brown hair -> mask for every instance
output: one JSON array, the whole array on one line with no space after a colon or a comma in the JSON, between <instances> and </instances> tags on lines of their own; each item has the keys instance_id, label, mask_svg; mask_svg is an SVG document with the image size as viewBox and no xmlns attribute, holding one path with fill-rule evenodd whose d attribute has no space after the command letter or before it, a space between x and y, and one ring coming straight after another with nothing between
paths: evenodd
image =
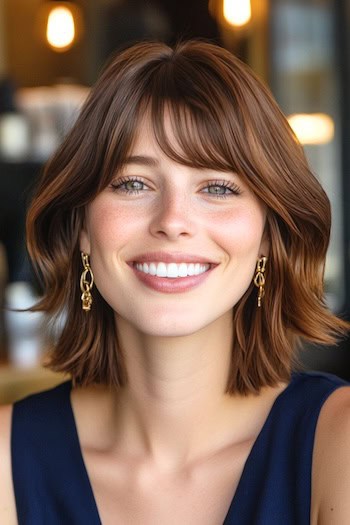
<instances>
[{"instance_id":1,"label":"brown hair","mask_svg":"<svg viewBox=\"0 0 350 525\"><path fill-rule=\"evenodd\" d=\"M130 149L139 123L145 111L149 112L157 141L164 152L173 159L186 165L232 171L239 173L251 189L266 205L268 210L266 228L270 243L266 290L262 307L257 309L256 290L253 283L233 309L234 341L227 393L259 392L261 387L289 380L296 348L300 339L329 344L348 329L347 323L335 317L325 306L323 296L324 265L330 230L330 207L328 198L309 168L302 149L268 90L242 62L220 47L200 41L188 41L171 48L162 43L140 43L120 53L108 65L92 90L75 125L51 160L46 165L28 214L27 228L28 248L44 284L44 297L36 307L53 315L64 312L66 316L64 328L50 357L49 365L53 370L69 372L76 383L85 385L94 382L122 386L128 379L118 343L113 311L95 288L93 310L88 314L81 309L79 282L82 269L79 248L79 235L84 221L84 208L108 184ZM164 110L169 111L178 147L174 148L164 129Z\"/></svg>"}]
</instances>

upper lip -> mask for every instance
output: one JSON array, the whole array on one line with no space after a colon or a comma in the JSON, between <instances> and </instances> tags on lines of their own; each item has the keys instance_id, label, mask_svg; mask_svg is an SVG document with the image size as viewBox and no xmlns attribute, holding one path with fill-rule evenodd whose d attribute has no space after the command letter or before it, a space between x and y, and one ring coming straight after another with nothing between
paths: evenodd
<instances>
[{"instance_id":1,"label":"upper lip","mask_svg":"<svg viewBox=\"0 0 350 525\"><path fill-rule=\"evenodd\" d=\"M198 255L182 253L180 252L163 252L159 251L157 252L152 252L146 253L139 255L134 258L129 262L150 262L179 263L183 262L188 263L213 264L217 264L210 260Z\"/></svg>"}]
</instances>

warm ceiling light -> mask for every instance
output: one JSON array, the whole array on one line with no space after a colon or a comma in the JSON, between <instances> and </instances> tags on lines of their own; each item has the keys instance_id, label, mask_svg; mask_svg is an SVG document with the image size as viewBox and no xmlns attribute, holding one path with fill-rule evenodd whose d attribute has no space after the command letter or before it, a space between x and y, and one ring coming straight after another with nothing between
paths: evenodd
<instances>
[{"instance_id":1,"label":"warm ceiling light","mask_svg":"<svg viewBox=\"0 0 350 525\"><path fill-rule=\"evenodd\" d=\"M288 121L301 144L308 144L312 145L325 144L331 141L334 135L334 121L329 115L322 113L314 113L312 114L293 114L288 117Z\"/></svg>"},{"instance_id":2,"label":"warm ceiling light","mask_svg":"<svg viewBox=\"0 0 350 525\"><path fill-rule=\"evenodd\" d=\"M75 26L73 14L69 8L63 5L53 7L48 16L46 34L47 40L50 46L56 50L60 51L64 51L70 48L74 42L75 34Z\"/></svg>"},{"instance_id":3,"label":"warm ceiling light","mask_svg":"<svg viewBox=\"0 0 350 525\"><path fill-rule=\"evenodd\" d=\"M251 17L251 4L250 0L223 0L223 14L226 21L231 25L240 27L246 24L250 21Z\"/></svg>"}]
</instances>

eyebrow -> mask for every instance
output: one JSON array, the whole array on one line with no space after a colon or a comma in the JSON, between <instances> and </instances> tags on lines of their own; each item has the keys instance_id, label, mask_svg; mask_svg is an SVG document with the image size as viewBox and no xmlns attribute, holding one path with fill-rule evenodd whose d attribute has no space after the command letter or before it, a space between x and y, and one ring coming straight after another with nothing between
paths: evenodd
<instances>
[{"instance_id":1,"label":"eyebrow","mask_svg":"<svg viewBox=\"0 0 350 525\"><path fill-rule=\"evenodd\" d=\"M144 155L134 155L136 156L131 156L126 158L123 163L125 165L134 164L144 166L157 167L159 164L158 160L153 157Z\"/></svg>"}]
</instances>

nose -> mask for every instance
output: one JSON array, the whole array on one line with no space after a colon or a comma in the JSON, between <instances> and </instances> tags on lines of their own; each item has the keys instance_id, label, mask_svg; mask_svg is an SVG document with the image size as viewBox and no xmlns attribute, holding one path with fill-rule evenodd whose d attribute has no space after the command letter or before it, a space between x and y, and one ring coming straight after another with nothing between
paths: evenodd
<instances>
[{"instance_id":1,"label":"nose","mask_svg":"<svg viewBox=\"0 0 350 525\"><path fill-rule=\"evenodd\" d=\"M174 241L180 237L190 237L194 235L195 231L195 216L191 204L191 196L182 192L173 190L167 195L163 194L162 198L158 201L156 209L150 225L150 230L153 236L167 238Z\"/></svg>"}]
</instances>

